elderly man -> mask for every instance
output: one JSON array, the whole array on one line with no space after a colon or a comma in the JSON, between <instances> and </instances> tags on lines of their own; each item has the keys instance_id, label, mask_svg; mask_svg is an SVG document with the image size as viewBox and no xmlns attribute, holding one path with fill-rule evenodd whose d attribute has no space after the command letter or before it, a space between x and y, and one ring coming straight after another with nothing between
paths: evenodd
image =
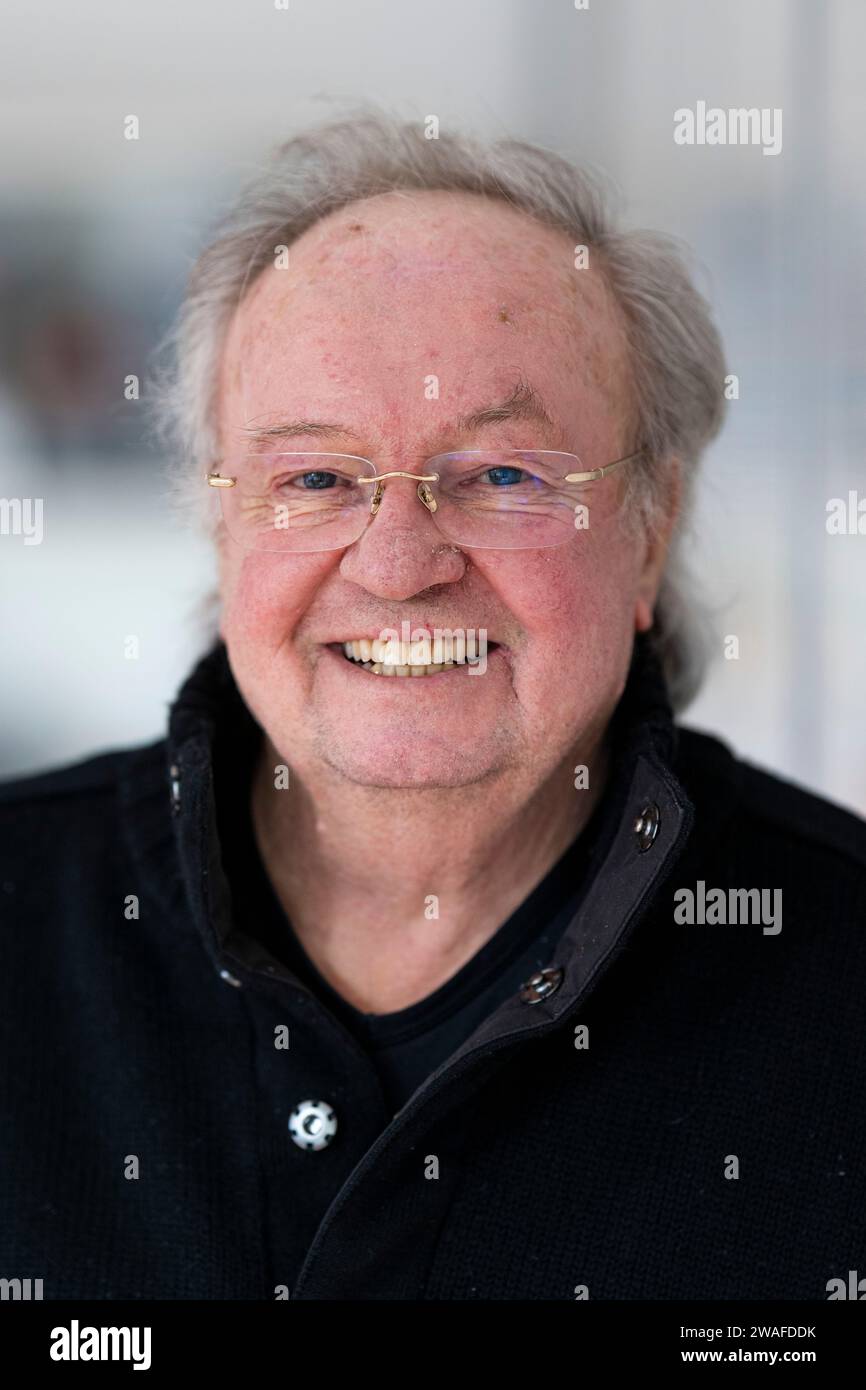
<instances>
[{"instance_id":1,"label":"elderly man","mask_svg":"<svg viewBox=\"0 0 866 1390\"><path fill-rule=\"evenodd\" d=\"M614 230L597 188L561 159L525 144L436 139L375 114L318 128L278 149L198 262L172 342L174 369L162 383L163 417L175 442L176 490L212 527L220 574L219 637L179 692L165 738L4 788L4 1072L2 1273L44 1278L44 1297L266 1299L819 1299L862 1258L863 1071L860 1050L866 884L866 830L857 818L742 762L721 742L673 723L701 679L701 633L677 552L699 456L721 422L724 366L717 334L678 254L663 238Z\"/></svg>"}]
</instances>

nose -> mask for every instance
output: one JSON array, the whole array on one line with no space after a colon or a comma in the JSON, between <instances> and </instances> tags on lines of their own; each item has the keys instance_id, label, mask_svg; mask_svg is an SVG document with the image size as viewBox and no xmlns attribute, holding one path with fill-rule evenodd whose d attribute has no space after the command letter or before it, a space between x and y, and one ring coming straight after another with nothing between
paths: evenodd
<instances>
[{"instance_id":1,"label":"nose","mask_svg":"<svg viewBox=\"0 0 866 1390\"><path fill-rule=\"evenodd\" d=\"M377 597L397 601L410 598L434 585L458 582L464 575L467 562L463 553L447 541L437 527L431 514L418 497L418 482L410 478L394 477L385 480L379 508L359 540L347 548L342 557L340 568L342 576Z\"/></svg>"}]
</instances>

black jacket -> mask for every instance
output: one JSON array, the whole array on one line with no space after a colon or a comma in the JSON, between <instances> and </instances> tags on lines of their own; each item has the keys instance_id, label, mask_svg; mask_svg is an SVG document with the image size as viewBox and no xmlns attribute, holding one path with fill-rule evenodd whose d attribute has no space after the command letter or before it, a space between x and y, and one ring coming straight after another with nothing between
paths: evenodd
<instances>
[{"instance_id":1,"label":"black jacket","mask_svg":"<svg viewBox=\"0 0 866 1390\"><path fill-rule=\"evenodd\" d=\"M0 794L0 1042L0 1277L42 1279L45 1298L269 1299L827 1299L827 1283L864 1264L866 1211L863 1005L866 982L866 825L856 817L739 760L719 740L674 726L652 649L641 639L616 720L620 797L608 796L607 829L579 907L545 973L500 1004L392 1117L370 1060L338 1020L236 916L223 867L214 794L214 737L241 705L221 647L198 665L172 709L168 739L6 785ZM682 923L683 889L699 904L713 890L782 890L781 931L757 921ZM340 1124L333 1142L309 1153L289 1138L288 1117L308 1097L332 1108ZM289 1028L289 1049L274 1046L280 1028Z\"/></svg>"}]
</instances>

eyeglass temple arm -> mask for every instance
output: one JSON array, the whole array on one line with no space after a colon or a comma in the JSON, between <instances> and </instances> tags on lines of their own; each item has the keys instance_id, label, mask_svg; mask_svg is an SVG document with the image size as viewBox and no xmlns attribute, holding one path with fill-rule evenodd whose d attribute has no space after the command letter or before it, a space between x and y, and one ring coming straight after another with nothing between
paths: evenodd
<instances>
[{"instance_id":1,"label":"eyeglass temple arm","mask_svg":"<svg viewBox=\"0 0 866 1390\"><path fill-rule=\"evenodd\" d=\"M619 465L633 461L641 457L644 451L640 450L634 454L618 459L607 465L590 471L570 473L565 476L563 480L574 483L584 482L601 479Z\"/></svg>"},{"instance_id":2,"label":"eyeglass temple arm","mask_svg":"<svg viewBox=\"0 0 866 1390\"><path fill-rule=\"evenodd\" d=\"M207 483L210 487L219 488L229 488L235 486L237 481L236 477L224 477L219 472L205 474Z\"/></svg>"}]
</instances>

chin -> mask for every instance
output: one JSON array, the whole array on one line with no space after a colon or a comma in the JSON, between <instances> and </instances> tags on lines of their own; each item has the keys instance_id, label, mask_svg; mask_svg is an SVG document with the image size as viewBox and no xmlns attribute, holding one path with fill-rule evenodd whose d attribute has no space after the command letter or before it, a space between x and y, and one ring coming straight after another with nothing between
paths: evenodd
<instances>
[{"instance_id":1,"label":"chin","mask_svg":"<svg viewBox=\"0 0 866 1390\"><path fill-rule=\"evenodd\" d=\"M316 751L323 762L345 779L358 785L394 789L418 790L466 786L494 777L501 768L502 759L491 756L492 750L479 749L477 745L462 749L456 745L444 745L431 739L349 740L344 738L324 737L317 741Z\"/></svg>"}]
</instances>

